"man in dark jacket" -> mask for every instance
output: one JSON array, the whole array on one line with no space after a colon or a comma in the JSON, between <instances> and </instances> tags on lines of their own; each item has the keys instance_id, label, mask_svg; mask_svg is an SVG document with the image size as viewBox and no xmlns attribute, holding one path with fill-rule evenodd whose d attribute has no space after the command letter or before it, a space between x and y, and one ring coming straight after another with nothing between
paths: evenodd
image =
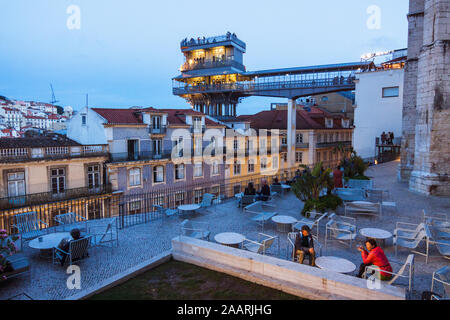
<instances>
[{"instance_id":1,"label":"man in dark jacket","mask_svg":"<svg viewBox=\"0 0 450 320\"><path fill-rule=\"evenodd\" d=\"M310 266L315 266L315 259L314 242L311 234L310 229L307 225L302 225L301 232L297 235L295 243L295 253L298 257L298 263L303 264L304 259L305 255L309 255L309 262Z\"/></svg>"},{"instance_id":2,"label":"man in dark jacket","mask_svg":"<svg viewBox=\"0 0 450 320\"><path fill-rule=\"evenodd\" d=\"M269 198L271 194L270 188L268 185L266 180L263 180L262 182L262 186L261 191L257 194L259 194L258 200L267 201L268 201Z\"/></svg>"}]
</instances>

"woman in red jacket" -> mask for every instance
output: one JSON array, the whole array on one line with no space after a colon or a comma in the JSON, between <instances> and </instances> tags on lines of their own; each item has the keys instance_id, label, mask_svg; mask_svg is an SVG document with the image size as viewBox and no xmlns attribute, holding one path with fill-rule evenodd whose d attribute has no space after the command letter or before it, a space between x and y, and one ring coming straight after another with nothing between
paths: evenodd
<instances>
[{"instance_id":1,"label":"woman in red jacket","mask_svg":"<svg viewBox=\"0 0 450 320\"><path fill-rule=\"evenodd\" d=\"M368 239L365 244L367 249L367 251L361 246L357 248L361 253L362 258L363 262L360 266L358 277L362 277L366 267L371 265L376 266L380 269L380 279L384 281L392 279L392 274L388 273L388 272L392 272L392 268L382 248L378 247L375 239ZM384 273L383 271L388 271Z\"/></svg>"}]
</instances>

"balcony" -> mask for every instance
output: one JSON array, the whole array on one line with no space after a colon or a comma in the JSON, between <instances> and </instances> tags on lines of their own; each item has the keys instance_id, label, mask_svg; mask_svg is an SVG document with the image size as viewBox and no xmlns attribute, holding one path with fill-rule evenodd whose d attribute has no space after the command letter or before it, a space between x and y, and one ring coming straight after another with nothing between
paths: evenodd
<instances>
[{"instance_id":1,"label":"balcony","mask_svg":"<svg viewBox=\"0 0 450 320\"><path fill-rule=\"evenodd\" d=\"M352 141L336 141L334 142L321 142L316 144L317 149L318 148L335 147L340 146L338 145L347 146L352 146Z\"/></svg>"},{"instance_id":2,"label":"balcony","mask_svg":"<svg viewBox=\"0 0 450 320\"><path fill-rule=\"evenodd\" d=\"M187 62L183 64L181 68L181 72L184 72L194 70L207 69L216 68L229 67L233 67L240 70L245 71L245 66L238 62L234 60L229 59L226 59L222 60L217 60L213 61L211 60L201 61L190 63Z\"/></svg>"},{"instance_id":3,"label":"balcony","mask_svg":"<svg viewBox=\"0 0 450 320\"><path fill-rule=\"evenodd\" d=\"M82 188L68 189L63 192L57 193L48 192L42 193L29 194L21 196L12 197L4 198L0 198L0 209L10 209L28 206L37 205L48 203L56 201L68 200L97 195L107 194L112 192L112 188L110 184L106 184L93 188L84 187Z\"/></svg>"},{"instance_id":4,"label":"balcony","mask_svg":"<svg viewBox=\"0 0 450 320\"><path fill-rule=\"evenodd\" d=\"M166 134L167 130L167 126L161 126L158 128L149 127L149 134L153 134L155 135L160 134L164 134L162 135Z\"/></svg>"},{"instance_id":5,"label":"balcony","mask_svg":"<svg viewBox=\"0 0 450 320\"><path fill-rule=\"evenodd\" d=\"M131 153L126 152L120 153L111 153L111 163L126 162L140 161L153 160L166 159L170 159L172 150L163 150L160 152L147 151Z\"/></svg>"},{"instance_id":6,"label":"balcony","mask_svg":"<svg viewBox=\"0 0 450 320\"><path fill-rule=\"evenodd\" d=\"M0 162L5 163L23 162L30 161L53 160L66 159L91 157L108 156L108 149L107 145L86 145L82 146L75 146L53 147L27 148L16 148L0 149Z\"/></svg>"},{"instance_id":7,"label":"balcony","mask_svg":"<svg viewBox=\"0 0 450 320\"><path fill-rule=\"evenodd\" d=\"M309 148L309 143L296 143L296 148L302 148L306 149Z\"/></svg>"},{"instance_id":8,"label":"balcony","mask_svg":"<svg viewBox=\"0 0 450 320\"><path fill-rule=\"evenodd\" d=\"M195 126L191 126L190 132L195 134L196 133L201 134L199 133L204 133L206 130L206 126L202 125L203 126L197 126L193 125Z\"/></svg>"}]
</instances>

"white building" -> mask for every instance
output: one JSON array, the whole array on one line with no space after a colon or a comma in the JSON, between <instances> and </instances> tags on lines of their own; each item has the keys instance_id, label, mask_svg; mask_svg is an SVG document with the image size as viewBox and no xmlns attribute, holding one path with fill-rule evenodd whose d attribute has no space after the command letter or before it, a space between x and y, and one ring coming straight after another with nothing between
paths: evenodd
<instances>
[{"instance_id":1,"label":"white building","mask_svg":"<svg viewBox=\"0 0 450 320\"><path fill-rule=\"evenodd\" d=\"M355 128L354 133L354 149L363 158L375 157L375 143L376 137L380 137L383 131L387 133L393 132L395 138L400 138L402 134L402 117L403 95L404 61L400 57L384 64L378 70L370 72L357 73L355 82L356 86L354 121Z\"/></svg>"}]
</instances>

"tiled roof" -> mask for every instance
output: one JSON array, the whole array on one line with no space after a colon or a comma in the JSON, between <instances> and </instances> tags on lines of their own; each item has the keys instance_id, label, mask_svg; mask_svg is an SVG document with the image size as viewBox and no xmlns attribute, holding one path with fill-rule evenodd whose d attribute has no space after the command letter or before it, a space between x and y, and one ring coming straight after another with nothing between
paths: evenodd
<instances>
[{"instance_id":1,"label":"tiled roof","mask_svg":"<svg viewBox=\"0 0 450 320\"><path fill-rule=\"evenodd\" d=\"M142 119L140 118L136 109L127 109L105 108L92 108L93 112L94 111L107 120L107 123L112 124L143 124Z\"/></svg>"},{"instance_id":2,"label":"tiled roof","mask_svg":"<svg viewBox=\"0 0 450 320\"><path fill-rule=\"evenodd\" d=\"M269 110L260 112L254 115L242 115L237 117L235 121L249 121L251 128L258 129L276 129L285 130L287 125L287 110ZM341 119L342 117L333 116L328 112L312 106L311 111L307 111L302 109L297 111L296 124L297 130L308 129L325 129L325 117ZM340 121L333 121L333 129L342 129Z\"/></svg>"},{"instance_id":3,"label":"tiled roof","mask_svg":"<svg viewBox=\"0 0 450 320\"><path fill-rule=\"evenodd\" d=\"M77 146L82 146L77 142L63 136L59 136L58 138L53 139L50 137L44 137L22 138L16 138L12 139L6 138L0 138L0 149L13 148L27 148L50 147L54 147Z\"/></svg>"}]
</instances>

